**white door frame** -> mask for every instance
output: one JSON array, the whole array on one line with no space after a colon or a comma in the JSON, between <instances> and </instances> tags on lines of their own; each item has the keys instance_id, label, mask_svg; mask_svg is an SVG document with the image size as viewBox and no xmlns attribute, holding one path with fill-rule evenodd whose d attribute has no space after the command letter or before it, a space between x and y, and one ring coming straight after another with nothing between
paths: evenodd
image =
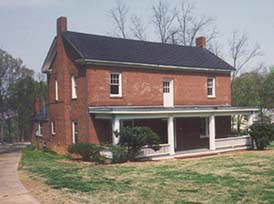
<instances>
[{"instance_id":1,"label":"white door frame","mask_svg":"<svg viewBox=\"0 0 274 204\"><path fill-rule=\"evenodd\" d=\"M173 107L174 105L174 84L173 79L167 78L166 77L163 81L163 106L166 107Z\"/></svg>"}]
</instances>

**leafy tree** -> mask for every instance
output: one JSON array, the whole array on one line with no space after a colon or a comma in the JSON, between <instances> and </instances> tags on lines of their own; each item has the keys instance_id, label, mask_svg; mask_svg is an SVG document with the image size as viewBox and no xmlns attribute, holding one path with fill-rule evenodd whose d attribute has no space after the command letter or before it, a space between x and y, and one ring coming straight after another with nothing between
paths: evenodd
<instances>
[{"instance_id":1,"label":"leafy tree","mask_svg":"<svg viewBox=\"0 0 274 204\"><path fill-rule=\"evenodd\" d=\"M255 142L256 146L257 149L262 150L266 148L274 139L274 128L273 124L268 123L264 123L260 122L261 123L256 123L251 126L249 132L250 135Z\"/></svg>"},{"instance_id":2,"label":"leafy tree","mask_svg":"<svg viewBox=\"0 0 274 204\"><path fill-rule=\"evenodd\" d=\"M136 159L136 158L140 152L141 148L142 148L147 145L150 149L151 148L156 151L160 149L160 139L158 135L149 128L147 127L122 127L119 133L116 131L115 133L117 137L120 137L119 144L119 145L127 147L128 151L128 160L132 161Z\"/></svg>"}]
</instances>

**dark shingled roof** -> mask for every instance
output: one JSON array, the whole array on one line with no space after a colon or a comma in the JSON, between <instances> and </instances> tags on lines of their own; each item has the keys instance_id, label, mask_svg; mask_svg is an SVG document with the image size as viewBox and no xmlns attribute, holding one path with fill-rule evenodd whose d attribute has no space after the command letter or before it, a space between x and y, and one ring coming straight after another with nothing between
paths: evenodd
<instances>
[{"instance_id":1,"label":"dark shingled roof","mask_svg":"<svg viewBox=\"0 0 274 204\"><path fill-rule=\"evenodd\" d=\"M207 49L189 46L183 46L168 44L144 41L133 40L110 37L66 31L62 33L63 38L73 47L76 49L81 58L87 59L135 63L161 65L174 66L198 68L233 70L235 69L224 61L209 51Z\"/></svg>"}]
</instances>

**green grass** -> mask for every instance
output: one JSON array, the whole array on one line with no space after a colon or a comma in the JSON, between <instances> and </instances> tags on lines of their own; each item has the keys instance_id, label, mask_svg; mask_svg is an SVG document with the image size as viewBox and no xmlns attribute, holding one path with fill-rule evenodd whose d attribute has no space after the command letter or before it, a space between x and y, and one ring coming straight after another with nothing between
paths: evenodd
<instances>
[{"instance_id":1,"label":"green grass","mask_svg":"<svg viewBox=\"0 0 274 204\"><path fill-rule=\"evenodd\" d=\"M274 203L274 151L249 151L241 153L194 159L182 160L172 160L161 162L148 162L132 164L114 165L89 165L76 162L68 162L66 157L60 156L55 154L42 152L30 149L25 149L23 155L22 163L23 169L31 172L33 176L43 180L48 185L53 188L61 190L66 193L72 193L79 194L79 198L86 197L88 202L97 203L186 203L190 204L229 203L236 204L247 203L260 203L269 204Z\"/></svg>"}]
</instances>

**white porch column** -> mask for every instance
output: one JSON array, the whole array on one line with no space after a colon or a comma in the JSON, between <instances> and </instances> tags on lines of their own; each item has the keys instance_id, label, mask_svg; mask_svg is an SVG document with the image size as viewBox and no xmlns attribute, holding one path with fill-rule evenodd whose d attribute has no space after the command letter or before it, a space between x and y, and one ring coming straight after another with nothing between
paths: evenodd
<instances>
[{"instance_id":1,"label":"white porch column","mask_svg":"<svg viewBox=\"0 0 274 204\"><path fill-rule=\"evenodd\" d=\"M248 128L253 124L255 115L253 114L255 113L251 113L248 118Z\"/></svg>"},{"instance_id":2,"label":"white porch column","mask_svg":"<svg viewBox=\"0 0 274 204\"><path fill-rule=\"evenodd\" d=\"M168 129L168 143L170 146L170 150L169 154L172 155L176 154L175 153L174 146L174 119L171 115L168 119L168 125L167 123Z\"/></svg>"},{"instance_id":3,"label":"white porch column","mask_svg":"<svg viewBox=\"0 0 274 204\"><path fill-rule=\"evenodd\" d=\"M117 145L119 142L119 138L115 136L114 131L120 131L120 119L119 119L116 117L115 116L112 120L112 139L113 145Z\"/></svg>"},{"instance_id":4,"label":"white porch column","mask_svg":"<svg viewBox=\"0 0 274 204\"><path fill-rule=\"evenodd\" d=\"M216 135L215 130L215 116L213 115L212 114L209 118L209 148L210 150L214 150L216 149L215 146L215 133Z\"/></svg>"}]
</instances>

